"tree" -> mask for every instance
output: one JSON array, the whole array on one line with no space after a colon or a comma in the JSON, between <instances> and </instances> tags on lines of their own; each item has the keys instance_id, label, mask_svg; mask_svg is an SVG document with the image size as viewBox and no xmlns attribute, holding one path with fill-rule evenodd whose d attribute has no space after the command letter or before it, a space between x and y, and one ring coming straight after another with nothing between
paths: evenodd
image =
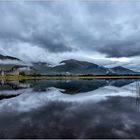
<instances>
[{"instance_id":1,"label":"tree","mask_svg":"<svg viewBox=\"0 0 140 140\"><path fill-rule=\"evenodd\" d=\"M18 74L24 76L26 75L25 72L23 72L23 71Z\"/></svg>"}]
</instances>

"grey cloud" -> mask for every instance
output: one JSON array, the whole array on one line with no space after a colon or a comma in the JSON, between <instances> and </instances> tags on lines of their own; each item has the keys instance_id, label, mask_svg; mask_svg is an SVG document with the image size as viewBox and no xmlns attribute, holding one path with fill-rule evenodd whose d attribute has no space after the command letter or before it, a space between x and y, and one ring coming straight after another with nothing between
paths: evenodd
<instances>
[{"instance_id":1,"label":"grey cloud","mask_svg":"<svg viewBox=\"0 0 140 140\"><path fill-rule=\"evenodd\" d=\"M117 43L107 45L101 48L99 48L99 51L102 53L107 54L108 57L131 57L140 55L140 42L139 40L129 41L130 40L123 42L115 42Z\"/></svg>"},{"instance_id":2,"label":"grey cloud","mask_svg":"<svg viewBox=\"0 0 140 140\"><path fill-rule=\"evenodd\" d=\"M100 53L101 55L104 54L108 57L128 57L139 56L140 51L139 47L140 17L139 13L140 11L140 2L136 2L132 3L128 1L120 3L118 2L93 2L71 1L65 2L67 1L55 2L57 1L49 2L51 1L43 2L31 2L25 1L20 2L14 1L16 2L0 2L0 17L1 21L0 26L0 44L4 44L4 48L2 45L0 47L5 49L5 53L8 53L8 47L11 46L11 50L13 45L19 43L26 43L31 44L28 46L36 46L44 49L44 51L49 51L50 53L69 52L87 51ZM21 53L18 50L16 54ZM20 50L20 48L16 49Z\"/></svg>"},{"instance_id":3,"label":"grey cloud","mask_svg":"<svg viewBox=\"0 0 140 140\"><path fill-rule=\"evenodd\" d=\"M0 38L1 42L5 42L7 41L8 43L13 42L27 42L34 45L39 45L37 46L42 47L55 52L60 51L58 52L66 51L70 51L71 49L63 40L65 39L61 38L61 33L58 33L56 27L57 29L57 24L54 23L57 22L57 18L53 17L53 15L49 12L47 12L47 6L45 10L42 5L37 5L37 4L33 2L34 3L22 3L14 2L10 3L6 2L8 3L0 3L1 4L0 6L2 13L0 16L2 20L0 31L1 29ZM35 8L31 7L34 6Z\"/></svg>"}]
</instances>

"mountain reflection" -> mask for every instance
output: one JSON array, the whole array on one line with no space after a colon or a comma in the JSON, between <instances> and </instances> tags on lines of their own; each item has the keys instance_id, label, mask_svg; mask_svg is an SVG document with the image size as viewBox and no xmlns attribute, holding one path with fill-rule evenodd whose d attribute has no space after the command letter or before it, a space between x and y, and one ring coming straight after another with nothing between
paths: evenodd
<instances>
[{"instance_id":1,"label":"mountain reflection","mask_svg":"<svg viewBox=\"0 0 140 140\"><path fill-rule=\"evenodd\" d=\"M81 93L86 92L92 91L105 86L112 86L121 87L129 84L137 80L131 79L127 80L123 79L113 80L105 80L98 79L100 80L95 79L97 80L37 80L19 81L5 81L1 80L0 83L0 91L5 90L15 90L27 88L31 88L35 91L39 91L39 92L43 91L47 91L50 87L54 87L59 89L63 89L62 93L73 94Z\"/></svg>"}]
</instances>

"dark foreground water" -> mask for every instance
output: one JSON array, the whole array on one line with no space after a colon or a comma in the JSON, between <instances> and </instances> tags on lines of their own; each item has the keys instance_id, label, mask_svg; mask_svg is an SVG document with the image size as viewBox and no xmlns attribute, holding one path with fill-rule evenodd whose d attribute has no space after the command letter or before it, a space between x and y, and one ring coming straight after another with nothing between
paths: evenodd
<instances>
[{"instance_id":1,"label":"dark foreground water","mask_svg":"<svg viewBox=\"0 0 140 140\"><path fill-rule=\"evenodd\" d=\"M126 80L120 79L122 80L59 80L37 81L27 81L17 82L19 81L7 82L1 81L0 88L0 138L140 138L140 89L139 80Z\"/></svg>"}]
</instances>

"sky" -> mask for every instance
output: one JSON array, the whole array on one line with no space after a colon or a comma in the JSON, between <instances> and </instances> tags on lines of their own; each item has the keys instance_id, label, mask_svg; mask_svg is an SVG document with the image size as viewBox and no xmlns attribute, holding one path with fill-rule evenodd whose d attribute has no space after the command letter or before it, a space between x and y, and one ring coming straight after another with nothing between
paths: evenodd
<instances>
[{"instance_id":1,"label":"sky","mask_svg":"<svg viewBox=\"0 0 140 140\"><path fill-rule=\"evenodd\" d=\"M61 0L61 1L5 1L0 1L0 54L13 56L21 59L25 61L34 62L39 61L57 64L61 61L65 59L73 59L89 61L101 65L108 67L112 67L120 65L129 68L133 70L140 71L140 5L140 1L129 1L127 0L122 2L120 1L85 1L71 0L65 1Z\"/></svg>"}]
</instances>

